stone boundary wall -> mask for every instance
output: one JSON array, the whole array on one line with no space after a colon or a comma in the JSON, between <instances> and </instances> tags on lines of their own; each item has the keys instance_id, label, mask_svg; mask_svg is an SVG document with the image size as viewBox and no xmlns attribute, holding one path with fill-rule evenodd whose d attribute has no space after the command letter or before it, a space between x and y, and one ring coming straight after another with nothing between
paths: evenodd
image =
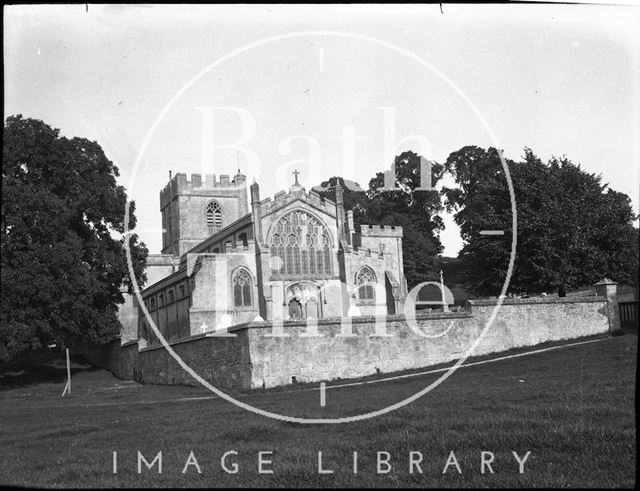
<instances>
[{"instance_id":1,"label":"stone boundary wall","mask_svg":"<svg viewBox=\"0 0 640 491\"><path fill-rule=\"evenodd\" d=\"M215 337L200 335L169 343L169 345L183 361L202 377L217 387L226 389L245 390L250 389L250 361L248 355L248 337L246 332L241 332L234 338ZM89 348L81 348L75 352L81 355L92 365L109 370L118 378L153 384L182 385L198 385L198 381L185 371L163 346L139 349L137 341L120 345L120 341L116 340L106 345Z\"/></svg>"},{"instance_id":2,"label":"stone boundary wall","mask_svg":"<svg viewBox=\"0 0 640 491\"><path fill-rule=\"evenodd\" d=\"M471 351L495 309L497 301L482 301L470 302L466 312L418 316L409 320L425 337L420 335L408 325L405 316L386 316L386 330L389 337L375 337L375 317L352 318L352 338L340 337L341 327L335 320L318 320L318 337L305 337L306 323L284 323L282 331L290 337L268 337L270 325L248 327L252 367L251 388L285 385L295 382L316 382L341 378L354 378L380 373L387 373L426 367L456 360L465 355L474 356L500 352L547 342L608 333L607 302L601 298L571 300L547 299L505 300L498 311L495 319L475 348Z\"/></svg>"},{"instance_id":3,"label":"stone boundary wall","mask_svg":"<svg viewBox=\"0 0 640 491\"><path fill-rule=\"evenodd\" d=\"M271 325L248 328L253 369L251 379L251 388L280 386L297 382L313 382L327 380L355 378L380 373L388 373L433 365L459 357L476 333L474 329L467 329L474 317L468 312L418 318L415 327L432 338L422 338L408 326L405 317L401 315L379 317L380 326L386 326L384 334L376 332L376 318L372 316L352 318L351 337L343 337L339 320L331 322L327 320L319 321L317 326L318 336L308 336L306 323L284 323L282 332L289 337L270 337Z\"/></svg>"},{"instance_id":4,"label":"stone boundary wall","mask_svg":"<svg viewBox=\"0 0 640 491\"><path fill-rule=\"evenodd\" d=\"M540 344L545 342L565 340L612 332L607 300L600 297L592 297L577 299L551 297L513 300L505 299L497 313L495 320L473 354L480 355ZM496 301L478 300L470 300L476 322L486 325L496 306Z\"/></svg>"},{"instance_id":5,"label":"stone boundary wall","mask_svg":"<svg viewBox=\"0 0 640 491\"><path fill-rule=\"evenodd\" d=\"M280 386L298 382L314 382L352 378L426 367L456 360L467 354L475 356L556 341L608 333L613 331L606 297L575 298L505 299L489 329L470 353L497 305L497 300L470 301L462 312L420 314L414 319L407 319L402 315L352 317L351 322L351 337L345 337L339 318L320 319L308 326L306 322L284 321L281 328L285 337L272 336L272 325L268 322L253 322L234 326L228 330L234 337L220 337L201 335L171 343L171 348L194 370L213 385L222 389L246 390ZM192 385L199 384L171 356L164 347L144 348L138 352L138 343L132 342L121 346L109 345L100 353L94 353L91 362L112 371L116 376L146 383ZM407 324L412 321L421 335Z\"/></svg>"},{"instance_id":6,"label":"stone boundary wall","mask_svg":"<svg viewBox=\"0 0 640 491\"><path fill-rule=\"evenodd\" d=\"M171 343L170 346L181 359L200 376L216 387L225 389L246 390L250 389L250 382L251 362L249 358L248 339L248 331L237 333L236 337L215 337L202 335ZM185 371L163 346L155 346L141 350L138 354L135 379L144 383L179 385L200 385L186 370Z\"/></svg>"},{"instance_id":7,"label":"stone boundary wall","mask_svg":"<svg viewBox=\"0 0 640 491\"><path fill-rule=\"evenodd\" d=\"M131 380L135 378L134 368L138 355L138 341L131 341L124 344L118 339L104 345L86 345L78 346L72 349L72 353L80 355L93 366L106 369L112 372L116 377L127 380Z\"/></svg>"}]
</instances>

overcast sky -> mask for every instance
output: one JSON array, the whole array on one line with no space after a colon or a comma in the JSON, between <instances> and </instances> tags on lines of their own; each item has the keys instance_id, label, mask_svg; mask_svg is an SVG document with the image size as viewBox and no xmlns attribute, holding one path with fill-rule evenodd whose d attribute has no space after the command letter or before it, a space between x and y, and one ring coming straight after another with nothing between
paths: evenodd
<instances>
[{"instance_id":1,"label":"overcast sky","mask_svg":"<svg viewBox=\"0 0 640 491\"><path fill-rule=\"evenodd\" d=\"M69 136L81 136L97 141L121 171L120 181L137 202L140 235L154 254L161 249L159 190L166 184L169 172L234 174L239 163L243 172L259 182L263 199L292 184L291 170L300 169L302 182L308 188L335 174L353 178L366 188L371 177L389 166L386 154L412 148L439 162L464 145L499 146L508 158L519 159L526 145L544 159L565 154L589 172L600 173L613 189L629 194L638 213L640 142L640 8L588 5L444 5L409 6L351 5L329 6L94 6L9 6L4 8L5 116L17 114L42 120ZM442 237L446 255L455 256L462 245L455 227L449 218ZM385 126L394 129L396 143L413 134L419 137L385 149ZM207 117L213 113L213 131L208 134ZM244 136L243 151L231 145Z\"/></svg>"}]
</instances>

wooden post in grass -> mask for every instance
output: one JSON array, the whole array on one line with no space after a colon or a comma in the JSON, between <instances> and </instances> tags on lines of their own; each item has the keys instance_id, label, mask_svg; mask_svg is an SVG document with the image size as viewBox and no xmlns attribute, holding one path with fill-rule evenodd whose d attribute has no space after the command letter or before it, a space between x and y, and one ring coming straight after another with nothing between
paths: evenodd
<instances>
[{"instance_id":1,"label":"wooden post in grass","mask_svg":"<svg viewBox=\"0 0 640 491\"><path fill-rule=\"evenodd\" d=\"M71 380L70 363L69 348L66 348L66 352L67 372L67 382L65 386L64 390L62 394L62 397L64 397L66 393L71 394Z\"/></svg>"}]
</instances>

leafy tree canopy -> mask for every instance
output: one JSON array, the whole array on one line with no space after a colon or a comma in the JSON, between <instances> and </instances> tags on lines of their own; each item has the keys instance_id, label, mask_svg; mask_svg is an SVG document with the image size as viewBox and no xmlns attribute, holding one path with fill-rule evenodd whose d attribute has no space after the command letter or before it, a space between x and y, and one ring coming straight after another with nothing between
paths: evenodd
<instances>
[{"instance_id":1,"label":"leafy tree canopy","mask_svg":"<svg viewBox=\"0 0 640 491\"><path fill-rule=\"evenodd\" d=\"M359 184L349 180L334 176L314 188L320 195L333 201L335 200L336 188L338 181L343 189L343 200L345 209L353 211L354 218L354 222L358 225L367 223L367 211L370 203L370 199L365 191L361 188Z\"/></svg>"},{"instance_id":2,"label":"leafy tree canopy","mask_svg":"<svg viewBox=\"0 0 640 491\"><path fill-rule=\"evenodd\" d=\"M403 227L403 248L404 270L409 289L423 281L432 281L439 278L436 259L443 249L438 233L445 227L439 214L444 209L439 192L418 190L421 186L420 165L421 156L409 150L395 157L395 191L384 191L384 173L380 172L370 180L368 190L359 193L350 181L345 181L340 177L333 177L316 188L321 194L330 199L335 200L335 184L339 180L344 190L344 198L345 208L354 210L354 221L359 224L399 225ZM442 178L444 170L442 165L434 163L431 169L433 187Z\"/></svg>"},{"instance_id":3,"label":"leafy tree canopy","mask_svg":"<svg viewBox=\"0 0 640 491\"><path fill-rule=\"evenodd\" d=\"M510 282L510 292L527 292L534 293L557 290L561 296L569 289L592 284L606 276L623 283L637 283L638 259L638 231L631 223L636 219L628 196L609 189L600 176L588 173L565 157L551 159L546 165L530 149L526 148L521 163L505 159L513 185L517 210L517 248L515 266ZM444 167L455 177L456 187L443 189L448 209L456 211L455 220L460 227L464 245L460 257L467 279L467 286L476 294L495 295L500 292L505 280L510 256L512 225L511 201L504 170L497 149L467 146L449 156ZM505 230L505 236L500 238L480 235L480 230Z\"/></svg>"},{"instance_id":4,"label":"leafy tree canopy","mask_svg":"<svg viewBox=\"0 0 640 491\"><path fill-rule=\"evenodd\" d=\"M97 143L83 138L66 138L43 122L18 115L9 117L5 122L3 137L1 244L1 266L2 300L0 308L0 360L7 361L29 350L35 350L52 343L66 347L77 341L99 343L108 342L119 335L121 327L117 317L117 306L124 301L121 288L132 289L124 248L125 242L124 214L126 199L125 189L115 183L119 172ZM135 234L130 234L129 240L135 274L140 285L145 281L143 270L148 250ZM135 228L135 205L131 202L129 228Z\"/></svg>"}]
</instances>

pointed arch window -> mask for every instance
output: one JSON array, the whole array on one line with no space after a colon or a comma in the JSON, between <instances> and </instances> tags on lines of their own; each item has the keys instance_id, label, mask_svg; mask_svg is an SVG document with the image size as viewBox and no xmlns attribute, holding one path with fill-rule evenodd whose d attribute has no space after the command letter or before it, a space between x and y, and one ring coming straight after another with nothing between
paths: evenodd
<instances>
[{"instance_id":1,"label":"pointed arch window","mask_svg":"<svg viewBox=\"0 0 640 491\"><path fill-rule=\"evenodd\" d=\"M356 277L356 285L358 285L358 296L359 300L370 301L375 300L375 290L376 278L375 274L371 268L365 266L358 270Z\"/></svg>"},{"instance_id":2,"label":"pointed arch window","mask_svg":"<svg viewBox=\"0 0 640 491\"><path fill-rule=\"evenodd\" d=\"M222 223L222 214L221 205L217 201L213 200L207 204L206 211L206 221L209 233L212 234L216 232L221 229Z\"/></svg>"},{"instance_id":3,"label":"pointed arch window","mask_svg":"<svg viewBox=\"0 0 640 491\"><path fill-rule=\"evenodd\" d=\"M234 300L234 305L237 307L248 307L252 306L252 279L247 270L240 268L234 274L232 280Z\"/></svg>"},{"instance_id":4,"label":"pointed arch window","mask_svg":"<svg viewBox=\"0 0 640 491\"><path fill-rule=\"evenodd\" d=\"M333 266L331 248L331 239L328 229L314 216L304 210L295 210L283 216L276 224L270 240L270 251L272 259L272 273L277 276L296 277L325 277L333 274Z\"/></svg>"}]
</instances>

